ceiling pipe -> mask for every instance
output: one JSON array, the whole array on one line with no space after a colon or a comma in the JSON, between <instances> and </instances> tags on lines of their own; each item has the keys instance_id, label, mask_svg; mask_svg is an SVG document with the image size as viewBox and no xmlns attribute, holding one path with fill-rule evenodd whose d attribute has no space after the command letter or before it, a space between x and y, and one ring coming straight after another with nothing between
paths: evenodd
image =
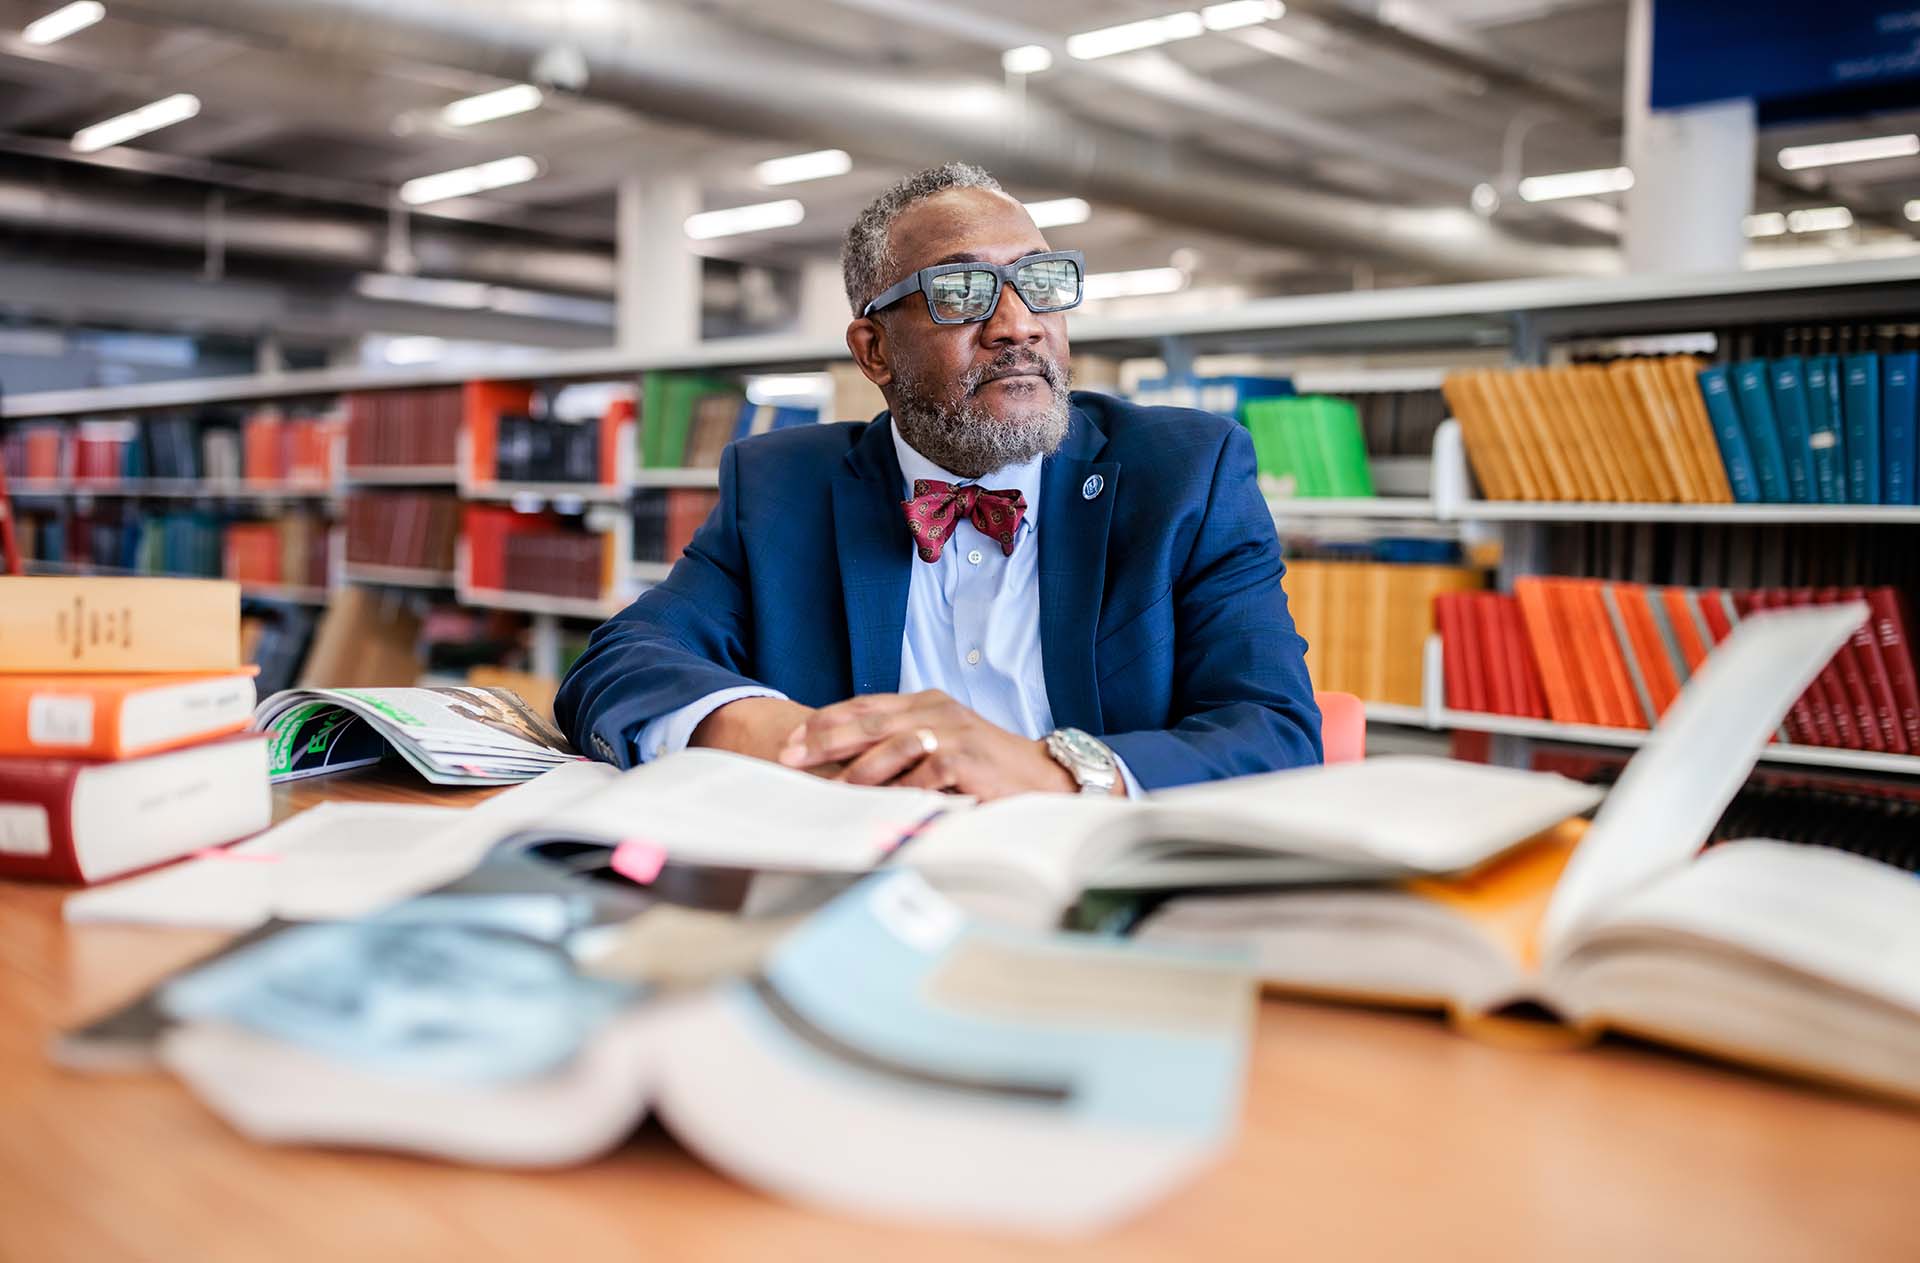
<instances>
[{"instance_id":1,"label":"ceiling pipe","mask_svg":"<svg viewBox=\"0 0 1920 1263\"><path fill-rule=\"evenodd\" d=\"M204 253L209 241L210 221L204 196L72 187L51 182L0 177L0 227L44 233L68 233L157 243ZM409 239L417 270L427 275L456 277L533 289L608 296L615 289L612 250L574 249L429 228L415 222ZM218 240L222 253L286 259L345 269L379 272L385 270L389 231L385 216L257 209L227 204L218 217Z\"/></svg>"},{"instance_id":2,"label":"ceiling pipe","mask_svg":"<svg viewBox=\"0 0 1920 1263\"><path fill-rule=\"evenodd\" d=\"M653 4L540 6L536 15L511 0L139 0L138 13L315 54L372 62L400 58L521 81L558 49L587 68L581 94L659 117L751 135L842 147L900 165L923 166L955 157L979 162L1008 182L1065 190L1210 232L1392 263L1453 280L1615 272L1621 265L1613 248L1552 246L1522 239L1460 207L1424 209L1384 206L1250 177L1244 167L1084 120L981 79L940 77L872 65L851 71L845 60L727 26L709 16Z\"/></svg>"}]
</instances>

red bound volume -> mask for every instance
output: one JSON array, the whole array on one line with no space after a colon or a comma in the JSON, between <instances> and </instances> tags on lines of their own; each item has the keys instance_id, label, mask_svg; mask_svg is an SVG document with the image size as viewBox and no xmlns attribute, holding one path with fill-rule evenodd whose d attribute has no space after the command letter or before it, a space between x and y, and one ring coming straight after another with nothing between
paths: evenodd
<instances>
[{"instance_id":1,"label":"red bound volume","mask_svg":"<svg viewBox=\"0 0 1920 1263\"><path fill-rule=\"evenodd\" d=\"M1907 740L1900 718L1900 707L1891 682L1891 675L1878 639L1875 616L1870 614L1856 631L1851 643L1855 654L1862 665L1874 714L1884 747L1889 752L1904 754L1913 752ZM1860 587L1841 589L1842 599L1872 604L1869 590Z\"/></svg>"},{"instance_id":2,"label":"red bound volume","mask_svg":"<svg viewBox=\"0 0 1920 1263\"><path fill-rule=\"evenodd\" d=\"M1441 638L1442 648L1445 703L1449 709L1468 711L1471 707L1467 699L1467 670L1465 661L1470 651L1459 617L1459 603L1470 595L1466 593L1444 593L1436 596L1434 608L1436 625Z\"/></svg>"},{"instance_id":3,"label":"red bound volume","mask_svg":"<svg viewBox=\"0 0 1920 1263\"><path fill-rule=\"evenodd\" d=\"M1837 652L1828 670L1836 675L1844 691L1843 698L1851 707L1850 717L1856 737L1865 750L1884 753L1887 749L1875 711L1865 663L1856 646L1854 639L1850 638ZM1840 604L1846 599L1838 588L1827 587L1812 591L1806 603L1825 605ZM1864 634L1864 623L1858 633Z\"/></svg>"},{"instance_id":4,"label":"red bound volume","mask_svg":"<svg viewBox=\"0 0 1920 1263\"><path fill-rule=\"evenodd\" d=\"M1499 623L1498 597L1490 593L1473 593L1469 607L1482 649L1480 659L1484 666L1486 704L1491 714L1518 715L1518 701L1512 690L1505 662L1507 650Z\"/></svg>"},{"instance_id":5,"label":"red bound volume","mask_svg":"<svg viewBox=\"0 0 1920 1263\"><path fill-rule=\"evenodd\" d=\"M1872 624L1898 708L1902 730L1910 751L1920 754L1920 683L1917 683L1904 601L1894 588L1876 587L1867 590L1866 596L1873 613Z\"/></svg>"}]
</instances>

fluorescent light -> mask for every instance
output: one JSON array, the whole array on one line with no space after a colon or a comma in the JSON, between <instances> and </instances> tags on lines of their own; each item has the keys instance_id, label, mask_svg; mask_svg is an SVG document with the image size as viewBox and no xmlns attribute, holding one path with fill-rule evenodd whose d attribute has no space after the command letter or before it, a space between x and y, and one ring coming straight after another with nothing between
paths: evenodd
<instances>
[{"instance_id":1,"label":"fluorescent light","mask_svg":"<svg viewBox=\"0 0 1920 1263\"><path fill-rule=\"evenodd\" d=\"M1920 221L1920 199L1906 201L1904 208L1904 216L1911 221Z\"/></svg>"},{"instance_id":2,"label":"fluorescent light","mask_svg":"<svg viewBox=\"0 0 1920 1263\"><path fill-rule=\"evenodd\" d=\"M493 288L483 283L382 273L362 273L355 278L354 290L363 296L385 301L413 303L459 309L478 310L489 306Z\"/></svg>"},{"instance_id":3,"label":"fluorescent light","mask_svg":"<svg viewBox=\"0 0 1920 1263\"><path fill-rule=\"evenodd\" d=\"M81 153L91 153L124 143L140 136L194 117L201 110L198 97L183 93L167 97L128 113L111 118L85 128L75 134L70 143L72 149Z\"/></svg>"},{"instance_id":4,"label":"fluorescent light","mask_svg":"<svg viewBox=\"0 0 1920 1263\"><path fill-rule=\"evenodd\" d=\"M1258 25L1282 17L1286 7L1278 0L1229 0L1203 7L1199 12L1207 30L1223 31Z\"/></svg>"},{"instance_id":5,"label":"fluorescent light","mask_svg":"<svg viewBox=\"0 0 1920 1263\"><path fill-rule=\"evenodd\" d=\"M754 168L755 179L763 185L774 186L822 179L844 174L851 170L852 164L850 156L845 150L827 149L763 161Z\"/></svg>"},{"instance_id":6,"label":"fluorescent light","mask_svg":"<svg viewBox=\"0 0 1920 1263\"><path fill-rule=\"evenodd\" d=\"M49 45L72 35L102 20L106 14L105 6L97 0L77 0L28 24L22 31L22 38L26 43L39 46Z\"/></svg>"},{"instance_id":7,"label":"fluorescent light","mask_svg":"<svg viewBox=\"0 0 1920 1263\"><path fill-rule=\"evenodd\" d=\"M1633 188L1634 178L1630 168L1614 167L1523 178L1518 183L1518 193L1523 200L1530 203L1618 192Z\"/></svg>"},{"instance_id":8,"label":"fluorescent light","mask_svg":"<svg viewBox=\"0 0 1920 1263\"><path fill-rule=\"evenodd\" d=\"M685 233L692 239L703 240L798 225L804 218L804 207L797 199L786 199L694 214L684 221Z\"/></svg>"},{"instance_id":9,"label":"fluorescent light","mask_svg":"<svg viewBox=\"0 0 1920 1263\"><path fill-rule=\"evenodd\" d=\"M460 127L471 126L530 111L539 107L544 99L542 91L535 85L523 83L454 101L443 108L440 114L441 121L450 126Z\"/></svg>"},{"instance_id":10,"label":"fluorescent light","mask_svg":"<svg viewBox=\"0 0 1920 1263\"><path fill-rule=\"evenodd\" d=\"M473 194L532 180L539 174L539 164L531 156L519 155L408 180L399 187L399 198L408 205L419 205Z\"/></svg>"},{"instance_id":11,"label":"fluorescent light","mask_svg":"<svg viewBox=\"0 0 1920 1263\"><path fill-rule=\"evenodd\" d=\"M1883 159L1920 155L1920 134L1902 134L1783 148L1778 153L1779 164L1788 171Z\"/></svg>"},{"instance_id":12,"label":"fluorescent light","mask_svg":"<svg viewBox=\"0 0 1920 1263\"><path fill-rule=\"evenodd\" d=\"M414 365L434 362L441 358L446 349L446 344L443 339L431 336L392 337L386 344L383 351L383 358L391 365Z\"/></svg>"},{"instance_id":13,"label":"fluorescent light","mask_svg":"<svg viewBox=\"0 0 1920 1263\"><path fill-rule=\"evenodd\" d=\"M1791 232L1804 233L1840 230L1853 226L1853 217L1849 209L1844 205L1796 210L1787 214L1787 223Z\"/></svg>"},{"instance_id":14,"label":"fluorescent light","mask_svg":"<svg viewBox=\"0 0 1920 1263\"><path fill-rule=\"evenodd\" d=\"M1176 267L1161 267L1128 271L1093 273L1086 276L1083 285L1084 297L1089 300L1174 293L1186 287L1187 275Z\"/></svg>"},{"instance_id":15,"label":"fluorescent light","mask_svg":"<svg viewBox=\"0 0 1920 1263\"><path fill-rule=\"evenodd\" d=\"M1778 236L1786 234L1788 230L1787 215L1778 211L1752 214L1745 217L1743 221L1743 232L1750 238L1758 238Z\"/></svg>"},{"instance_id":16,"label":"fluorescent light","mask_svg":"<svg viewBox=\"0 0 1920 1263\"><path fill-rule=\"evenodd\" d=\"M1147 48L1203 35L1207 28L1199 12L1188 11L1111 26L1069 36L1065 42L1067 52L1076 59L1089 60Z\"/></svg>"},{"instance_id":17,"label":"fluorescent light","mask_svg":"<svg viewBox=\"0 0 1920 1263\"><path fill-rule=\"evenodd\" d=\"M1064 198L1024 204L1025 208L1036 227L1043 228L1084 223L1090 218L1091 207L1085 200L1078 198Z\"/></svg>"},{"instance_id":18,"label":"fluorescent light","mask_svg":"<svg viewBox=\"0 0 1920 1263\"><path fill-rule=\"evenodd\" d=\"M1049 49L1040 45L1025 45L1006 50L1002 55L1002 63L1005 73L1023 75L1044 72L1053 65L1053 55Z\"/></svg>"}]
</instances>

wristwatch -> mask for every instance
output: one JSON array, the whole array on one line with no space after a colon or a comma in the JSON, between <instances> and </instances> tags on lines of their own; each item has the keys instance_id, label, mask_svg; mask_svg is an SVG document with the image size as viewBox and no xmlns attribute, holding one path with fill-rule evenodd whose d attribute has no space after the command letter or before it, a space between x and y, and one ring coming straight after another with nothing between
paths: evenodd
<instances>
[{"instance_id":1,"label":"wristwatch","mask_svg":"<svg viewBox=\"0 0 1920 1263\"><path fill-rule=\"evenodd\" d=\"M1082 793L1110 794L1119 778L1117 761L1109 746L1078 728L1064 727L1053 730L1044 738L1048 753L1074 777Z\"/></svg>"}]
</instances>

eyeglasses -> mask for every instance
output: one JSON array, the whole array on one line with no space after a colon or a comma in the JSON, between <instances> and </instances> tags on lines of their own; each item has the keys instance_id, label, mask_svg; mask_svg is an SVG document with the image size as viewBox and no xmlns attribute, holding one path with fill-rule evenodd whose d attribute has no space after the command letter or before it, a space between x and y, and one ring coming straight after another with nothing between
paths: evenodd
<instances>
[{"instance_id":1,"label":"eyeglasses","mask_svg":"<svg viewBox=\"0 0 1920 1263\"><path fill-rule=\"evenodd\" d=\"M1057 251L1029 255L1004 265L982 262L960 262L935 265L921 269L877 296L860 313L865 318L917 292L924 293L932 320L942 324L978 323L992 318L1006 284L1013 285L1030 311L1037 314L1067 310L1079 305L1083 296L1084 257L1080 251Z\"/></svg>"}]
</instances>

